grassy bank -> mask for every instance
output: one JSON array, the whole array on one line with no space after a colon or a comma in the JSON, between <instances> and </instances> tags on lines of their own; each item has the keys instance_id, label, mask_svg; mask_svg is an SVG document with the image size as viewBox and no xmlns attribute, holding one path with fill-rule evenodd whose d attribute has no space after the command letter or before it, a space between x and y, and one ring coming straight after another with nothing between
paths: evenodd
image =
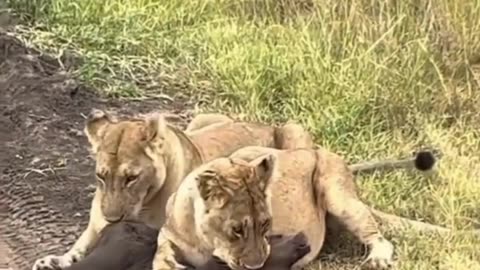
<instances>
[{"instance_id":1,"label":"grassy bank","mask_svg":"<svg viewBox=\"0 0 480 270\"><path fill-rule=\"evenodd\" d=\"M317 142L345 155L351 162L368 159L410 155L415 149L425 146L441 149L444 155L437 174L427 177L404 172L378 173L358 178L364 199L379 209L457 229L480 227L480 145L479 140L480 84L480 1L428 0L385 1L375 0L348 1L318 0L211 1L149 0L7 0L11 8L23 16L28 24L17 28L18 34L36 46L57 53L76 52L84 61L75 71L81 79L112 95L135 96L155 95L161 93L190 95L200 101L203 109L245 114L247 118L268 121L298 120L314 134ZM472 269L480 267L480 239L465 235L429 236L389 232L397 246L399 269Z\"/></svg>"}]
</instances>

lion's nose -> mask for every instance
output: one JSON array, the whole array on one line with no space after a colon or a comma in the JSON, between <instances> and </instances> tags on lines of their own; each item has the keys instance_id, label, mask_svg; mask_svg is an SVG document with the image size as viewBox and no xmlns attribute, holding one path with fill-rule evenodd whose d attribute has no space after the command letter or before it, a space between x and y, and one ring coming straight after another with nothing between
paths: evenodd
<instances>
[{"instance_id":1,"label":"lion's nose","mask_svg":"<svg viewBox=\"0 0 480 270\"><path fill-rule=\"evenodd\" d=\"M117 223L121 221L125 216L126 215L122 215L118 216L110 217L105 217L107 221L107 222L112 223Z\"/></svg>"},{"instance_id":2,"label":"lion's nose","mask_svg":"<svg viewBox=\"0 0 480 270\"><path fill-rule=\"evenodd\" d=\"M262 268L264 265L265 261L259 264L253 265L244 264L243 266L247 269L252 270L256 270Z\"/></svg>"}]
</instances>

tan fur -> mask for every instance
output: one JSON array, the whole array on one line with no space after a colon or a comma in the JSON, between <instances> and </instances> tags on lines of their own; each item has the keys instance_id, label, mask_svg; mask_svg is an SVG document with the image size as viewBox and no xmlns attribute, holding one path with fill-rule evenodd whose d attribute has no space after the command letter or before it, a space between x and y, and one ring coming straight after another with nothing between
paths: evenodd
<instances>
[{"instance_id":1,"label":"tan fur","mask_svg":"<svg viewBox=\"0 0 480 270\"><path fill-rule=\"evenodd\" d=\"M235 121L228 117L220 114L200 115L193 119L185 132L167 123L162 115L154 114L141 118L134 118L119 120L103 111L93 110L86 123L85 132L96 160L96 176L98 184L91 207L88 227L69 251L61 256L50 255L36 261L33 270L51 269L55 259L64 267L70 265L72 261L81 259L97 240L99 231L108 223L128 219L142 220L151 226L159 228L164 223L167 201L171 194L175 192L186 175L204 162L220 157L229 155L242 147L255 145L272 147L291 146L296 144L277 143L281 129L267 125ZM299 136L303 141L295 145L313 145L312 137L305 131L305 135ZM295 128L296 132L303 130L300 126Z\"/></svg>"},{"instance_id":2,"label":"tan fur","mask_svg":"<svg viewBox=\"0 0 480 270\"><path fill-rule=\"evenodd\" d=\"M215 128L217 124L218 125L219 125L236 122L232 118L226 115L218 113L205 113L195 116L185 129L185 132L191 134L192 132L196 132L202 130L206 130L203 128Z\"/></svg>"},{"instance_id":3,"label":"tan fur","mask_svg":"<svg viewBox=\"0 0 480 270\"><path fill-rule=\"evenodd\" d=\"M284 125L279 128L275 138L277 145L277 149L302 149L300 148L312 149L315 147L311 135L305 131L303 127L294 121L290 120Z\"/></svg>"},{"instance_id":4,"label":"tan fur","mask_svg":"<svg viewBox=\"0 0 480 270\"><path fill-rule=\"evenodd\" d=\"M232 268L237 269L240 265L245 264L260 267L264 262L264 258L269 255L270 250L265 237L255 237L259 235L263 235L269 231L271 227L270 205L266 199L266 191L270 183L274 162L272 156L264 156L250 162L239 159L221 158L213 160L196 169L188 175L172 198L171 207L169 208L167 220L159 235L157 252L154 261L154 269L176 269L168 266L174 261L172 247L177 245L181 252L196 266L203 264L209 259L212 253L227 261Z\"/></svg>"},{"instance_id":5,"label":"tan fur","mask_svg":"<svg viewBox=\"0 0 480 270\"><path fill-rule=\"evenodd\" d=\"M259 268L266 259L268 254L264 241L268 231L255 229L271 216L272 224L268 233L279 234L294 234L300 231L306 233L312 251L293 266L299 268L316 258L323 245L326 227L326 213L336 217L362 242L370 247L369 264L378 268L386 268L392 264L393 245L382 236L368 207L358 197L352 174L347 165L341 157L323 149L280 150L264 147L246 147L235 152L228 158L215 159L190 173L173 197L167 220L161 231L158 241L159 245L153 264L153 270L163 270L172 269L166 262L173 260L169 246L173 243L178 246L186 258L190 258L189 263L198 266L205 262L212 253L227 262L232 269L238 269L248 261L251 268ZM248 224L253 224L257 226L246 226L247 234L241 241L231 238L231 234L239 220L249 220ZM257 239L255 245L248 239ZM250 256L256 256L253 260Z\"/></svg>"}]
</instances>

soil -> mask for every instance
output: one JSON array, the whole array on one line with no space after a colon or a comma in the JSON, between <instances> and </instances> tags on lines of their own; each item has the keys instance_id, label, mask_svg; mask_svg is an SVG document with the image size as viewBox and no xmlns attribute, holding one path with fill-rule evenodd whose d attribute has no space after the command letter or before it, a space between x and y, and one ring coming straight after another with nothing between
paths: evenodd
<instances>
[{"instance_id":1,"label":"soil","mask_svg":"<svg viewBox=\"0 0 480 270\"><path fill-rule=\"evenodd\" d=\"M60 65L58 60L26 47L17 39L4 33L0 33L0 172L0 210L3 214L0 223L1 236L6 239L0 239L0 258L6 253L15 253L10 266L19 269L30 269L34 259L40 256L52 253L56 254L65 251L84 228L88 218L89 202L91 198L94 168L94 162L89 153L87 140L83 133L84 117L93 108L104 108L122 115L155 111L164 111L184 115L186 107L180 100L167 103L163 100L126 101L106 99L71 77L66 71L69 67ZM178 126L184 126L185 121L179 121Z\"/></svg>"}]
</instances>

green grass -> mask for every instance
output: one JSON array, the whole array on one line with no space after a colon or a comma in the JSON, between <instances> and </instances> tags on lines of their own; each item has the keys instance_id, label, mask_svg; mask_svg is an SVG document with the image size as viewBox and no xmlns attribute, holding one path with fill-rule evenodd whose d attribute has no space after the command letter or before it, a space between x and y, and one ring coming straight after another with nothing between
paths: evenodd
<instances>
[{"instance_id":1,"label":"green grass","mask_svg":"<svg viewBox=\"0 0 480 270\"><path fill-rule=\"evenodd\" d=\"M249 119L273 122L296 118L315 135L317 142L345 156L351 162L376 158L390 158L408 155L417 148L425 146L441 149L444 155L437 174L427 177L405 172L378 173L358 178L363 198L379 209L457 229L471 229L480 225L480 142L479 138L480 86L480 1L428 0L383 1L283 0L243 1L115 0L6 0L12 8L23 16L28 25L16 28L18 35L39 48L60 54L67 51L76 53L86 61L74 71L84 81L114 96L131 96L154 95L160 93L191 95L204 102L201 108L245 115ZM399 269L479 269L480 239L456 234L435 237L406 232L389 232L397 246Z\"/></svg>"}]
</instances>

